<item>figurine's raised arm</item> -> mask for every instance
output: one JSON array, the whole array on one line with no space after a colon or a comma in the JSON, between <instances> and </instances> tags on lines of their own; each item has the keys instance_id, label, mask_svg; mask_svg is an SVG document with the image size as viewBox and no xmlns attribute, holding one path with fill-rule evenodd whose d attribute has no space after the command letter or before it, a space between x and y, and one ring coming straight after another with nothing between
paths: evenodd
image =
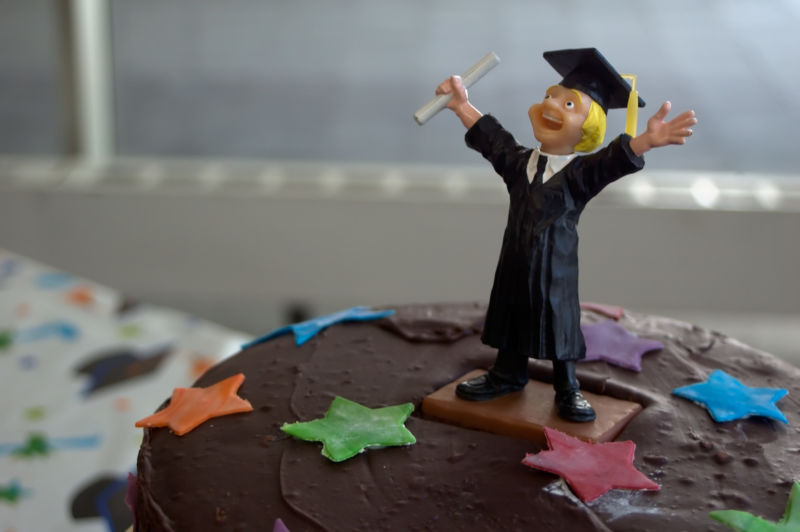
<instances>
[{"instance_id":1,"label":"figurine's raised arm","mask_svg":"<svg viewBox=\"0 0 800 532\"><path fill-rule=\"evenodd\" d=\"M687 111L668 122L664 121L671 108L671 103L667 100L647 122L647 130L630 141L630 147L635 154L640 156L651 149L672 144L684 144L687 137L693 135L690 127L698 123L693 111Z\"/></svg>"},{"instance_id":2,"label":"figurine's raised arm","mask_svg":"<svg viewBox=\"0 0 800 532\"><path fill-rule=\"evenodd\" d=\"M467 90L464 86L460 76L454 75L444 81L436 88L436 95L453 93L453 97L447 105L459 118L467 129L471 128L477 120L481 118L482 113L478 110L469 102L468 97Z\"/></svg>"}]
</instances>

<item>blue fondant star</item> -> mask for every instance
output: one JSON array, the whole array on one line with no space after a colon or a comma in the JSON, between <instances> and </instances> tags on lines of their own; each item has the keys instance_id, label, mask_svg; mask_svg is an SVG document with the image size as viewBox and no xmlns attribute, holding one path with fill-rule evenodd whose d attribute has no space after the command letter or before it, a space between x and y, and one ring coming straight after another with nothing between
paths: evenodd
<instances>
[{"instance_id":1,"label":"blue fondant star","mask_svg":"<svg viewBox=\"0 0 800 532\"><path fill-rule=\"evenodd\" d=\"M773 418L788 424L788 420L775 404L779 400L789 392L785 389L773 388L753 388L745 385L721 370L714 370L709 376L707 381L674 389L673 394L690 400L705 406L714 420L718 422L725 422L750 416L755 415Z\"/></svg>"},{"instance_id":2,"label":"blue fondant star","mask_svg":"<svg viewBox=\"0 0 800 532\"><path fill-rule=\"evenodd\" d=\"M395 310L373 311L368 307L360 306L356 306L351 308L303 322L282 327L273 331L242 346L243 349L255 345L262 343L274 338L288 333L293 332L295 336L296 345L300 346L319 332L324 329L332 325L343 322L352 321L369 321L388 317L394 314Z\"/></svg>"}]
</instances>

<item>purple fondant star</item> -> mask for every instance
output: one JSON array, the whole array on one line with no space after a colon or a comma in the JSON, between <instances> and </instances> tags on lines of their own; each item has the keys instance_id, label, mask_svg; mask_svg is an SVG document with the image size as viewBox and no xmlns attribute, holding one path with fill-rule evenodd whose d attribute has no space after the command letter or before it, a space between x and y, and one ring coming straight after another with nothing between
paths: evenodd
<instances>
[{"instance_id":1,"label":"purple fondant star","mask_svg":"<svg viewBox=\"0 0 800 532\"><path fill-rule=\"evenodd\" d=\"M630 333L614 321L608 320L597 324L581 326L586 345L586 356L585 361L603 360L611 364L640 373L642 355L650 351L663 348L663 344L658 341L640 338Z\"/></svg>"},{"instance_id":2,"label":"purple fondant star","mask_svg":"<svg viewBox=\"0 0 800 532\"><path fill-rule=\"evenodd\" d=\"M714 370L705 382L698 383L674 389L672 393L700 404L706 407L713 419L717 422L725 422L754 415L772 418L788 424L787 418L777 407L775 403L787 394L789 390L776 388L758 388L746 386L739 381L722 370Z\"/></svg>"}]
</instances>

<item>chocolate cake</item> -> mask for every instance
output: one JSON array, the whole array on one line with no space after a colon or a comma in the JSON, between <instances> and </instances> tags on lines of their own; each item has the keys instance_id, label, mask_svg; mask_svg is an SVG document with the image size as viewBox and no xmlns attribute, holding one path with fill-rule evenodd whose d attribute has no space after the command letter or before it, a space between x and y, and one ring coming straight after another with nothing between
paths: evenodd
<instances>
[{"instance_id":1,"label":"chocolate cake","mask_svg":"<svg viewBox=\"0 0 800 532\"><path fill-rule=\"evenodd\" d=\"M713 510L739 508L777 522L783 513L793 480L800 479L800 369L721 334L669 319L625 312L618 323L636 336L660 341L665 347L644 357L640 373L598 361L580 363L578 373L583 390L640 403L643 408L616 438L636 442L635 467L660 485L660 491L611 490L588 504L578 499L560 477L520 465L523 456L543 450L541 444L454 426L424 417L418 407L405 424L417 439L416 445L368 450L344 462L334 463L321 456L319 444L296 440L281 431L282 423L320 418L337 395L373 408L410 402L419 407L424 397L473 369L489 367L496 352L479 341L479 331L486 306L476 304L396 307L396 315L376 322L335 324L298 347L290 334L248 348L210 369L194 386L206 387L240 372L246 376L238 395L250 401L254 411L211 419L182 437L165 428L146 429L138 460L137 530L270 530L278 517L292 530L548 530L597 531L730 530L707 516ZM750 386L786 388L790 392L778 404L789 424L758 416L717 424L703 407L671 394L672 389L705 380L713 369L721 369ZM547 361L529 361L530 378L546 381L552 379L552 365ZM581 321L588 324L609 318L584 310Z\"/></svg>"}]
</instances>

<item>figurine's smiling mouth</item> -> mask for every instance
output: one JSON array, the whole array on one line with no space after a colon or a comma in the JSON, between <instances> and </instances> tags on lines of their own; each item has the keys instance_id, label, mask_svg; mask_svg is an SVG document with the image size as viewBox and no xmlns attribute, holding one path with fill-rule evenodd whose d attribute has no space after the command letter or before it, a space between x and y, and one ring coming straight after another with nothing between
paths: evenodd
<instances>
[{"instance_id":1,"label":"figurine's smiling mouth","mask_svg":"<svg viewBox=\"0 0 800 532\"><path fill-rule=\"evenodd\" d=\"M549 129L557 130L561 129L563 124L563 120L558 116L544 112L543 112L541 116L543 123L543 125Z\"/></svg>"}]
</instances>

